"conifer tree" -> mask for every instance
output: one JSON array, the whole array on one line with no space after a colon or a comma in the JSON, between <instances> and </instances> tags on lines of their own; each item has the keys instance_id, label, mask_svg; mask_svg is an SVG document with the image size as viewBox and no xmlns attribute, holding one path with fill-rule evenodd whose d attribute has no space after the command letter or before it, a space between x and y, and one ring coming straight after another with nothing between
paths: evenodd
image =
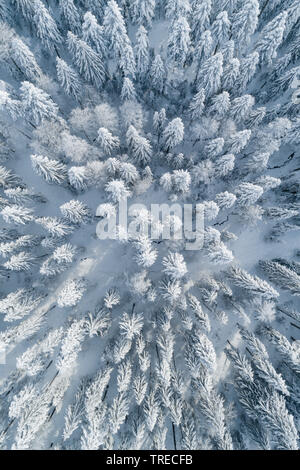
<instances>
[{"instance_id":1,"label":"conifer tree","mask_svg":"<svg viewBox=\"0 0 300 470\"><path fill-rule=\"evenodd\" d=\"M59 7L61 11L63 17L66 23L68 29L75 33L76 34L78 34L80 29L80 14L77 8L74 3L74 0L59 0Z\"/></svg>"},{"instance_id":2,"label":"conifer tree","mask_svg":"<svg viewBox=\"0 0 300 470\"><path fill-rule=\"evenodd\" d=\"M103 27L98 24L97 20L93 14L88 11L84 16L84 20L82 26L82 36L83 40L91 46L102 58L106 57L107 53L107 45L106 40L104 36L104 32Z\"/></svg>"},{"instance_id":3,"label":"conifer tree","mask_svg":"<svg viewBox=\"0 0 300 470\"><path fill-rule=\"evenodd\" d=\"M28 119L32 120L35 125L38 125L44 119L53 119L57 118L58 111L58 107L52 100L49 95L39 88L35 87L31 82L23 81L20 89L23 111Z\"/></svg>"},{"instance_id":4,"label":"conifer tree","mask_svg":"<svg viewBox=\"0 0 300 470\"><path fill-rule=\"evenodd\" d=\"M147 26L151 26L152 22L155 12L155 0L132 0L130 7L131 15L132 19L135 24Z\"/></svg>"},{"instance_id":5,"label":"conifer tree","mask_svg":"<svg viewBox=\"0 0 300 470\"><path fill-rule=\"evenodd\" d=\"M34 5L33 22L36 28L36 33L38 37L41 41L44 46L52 53L54 52L55 46L61 43L62 39L61 35L58 29L55 21L43 3L39 0L34 0Z\"/></svg>"},{"instance_id":6,"label":"conifer tree","mask_svg":"<svg viewBox=\"0 0 300 470\"><path fill-rule=\"evenodd\" d=\"M82 87L80 79L77 73L73 68L60 58L57 58L56 63L56 67L58 80L61 85L67 94L73 96L77 101L80 96L82 91Z\"/></svg>"},{"instance_id":7,"label":"conifer tree","mask_svg":"<svg viewBox=\"0 0 300 470\"><path fill-rule=\"evenodd\" d=\"M277 50L280 45L282 41L287 18L288 14L287 11L283 11L264 27L256 44L256 49L260 55L260 62L269 65L271 64L272 60L276 58L277 54Z\"/></svg>"},{"instance_id":8,"label":"conifer tree","mask_svg":"<svg viewBox=\"0 0 300 470\"><path fill-rule=\"evenodd\" d=\"M197 89L203 88L207 98L216 93L219 89L221 84L221 80L223 72L223 57L219 51L218 53L206 60L201 66L198 72L197 81Z\"/></svg>"},{"instance_id":9,"label":"conifer tree","mask_svg":"<svg viewBox=\"0 0 300 470\"><path fill-rule=\"evenodd\" d=\"M140 26L136 34L136 44L134 50L136 61L136 70L139 77L143 80L145 77L149 69L150 60L149 53L149 42L148 35L146 29L142 26Z\"/></svg>"},{"instance_id":10,"label":"conifer tree","mask_svg":"<svg viewBox=\"0 0 300 470\"><path fill-rule=\"evenodd\" d=\"M166 71L163 60L162 59L160 55L156 55L152 63L150 72L152 83L153 88L159 93L163 93L164 91L166 79Z\"/></svg>"},{"instance_id":11,"label":"conifer tree","mask_svg":"<svg viewBox=\"0 0 300 470\"><path fill-rule=\"evenodd\" d=\"M170 27L168 42L168 56L170 60L182 67L186 60L190 45L190 28L188 23L185 17L180 17L174 21L171 28Z\"/></svg>"},{"instance_id":12,"label":"conifer tree","mask_svg":"<svg viewBox=\"0 0 300 470\"><path fill-rule=\"evenodd\" d=\"M98 88L102 88L103 84L104 84L106 72L100 56L84 41L80 39L69 30L67 40L68 48L77 67L86 80L92 82Z\"/></svg>"}]
</instances>

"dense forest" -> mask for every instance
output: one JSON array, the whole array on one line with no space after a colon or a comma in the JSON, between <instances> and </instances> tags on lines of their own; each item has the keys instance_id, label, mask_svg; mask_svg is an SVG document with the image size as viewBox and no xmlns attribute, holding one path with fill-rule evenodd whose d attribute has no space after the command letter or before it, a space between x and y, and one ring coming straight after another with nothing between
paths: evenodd
<instances>
[{"instance_id":1,"label":"dense forest","mask_svg":"<svg viewBox=\"0 0 300 470\"><path fill-rule=\"evenodd\" d=\"M300 153L300 0L0 0L0 449L107 450L171 449L184 450L295 450L299 448L300 413ZM194 221L198 214L201 226L188 232L181 211L190 206ZM127 201L129 230L117 222L120 205ZM171 209L155 221L152 205ZM198 248L187 248L192 232L202 243ZM100 237L99 229L112 226L114 236Z\"/></svg>"}]
</instances>

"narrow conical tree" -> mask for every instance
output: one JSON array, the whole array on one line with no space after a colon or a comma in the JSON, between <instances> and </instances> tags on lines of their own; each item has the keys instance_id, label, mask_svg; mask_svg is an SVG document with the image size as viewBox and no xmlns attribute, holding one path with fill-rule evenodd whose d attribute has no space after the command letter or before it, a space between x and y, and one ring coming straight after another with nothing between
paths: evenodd
<instances>
[{"instance_id":1,"label":"narrow conical tree","mask_svg":"<svg viewBox=\"0 0 300 470\"><path fill-rule=\"evenodd\" d=\"M105 75L106 75L103 63L101 57L84 41L80 39L69 30L67 40L68 47L74 61L80 72L84 77L88 81L92 82L97 88L101 88L105 80Z\"/></svg>"},{"instance_id":2,"label":"narrow conical tree","mask_svg":"<svg viewBox=\"0 0 300 470\"><path fill-rule=\"evenodd\" d=\"M75 70L63 60L57 57L56 63L56 67L58 80L60 84L63 88L66 93L72 96L77 100L81 94L82 90L82 86L80 78Z\"/></svg>"}]
</instances>

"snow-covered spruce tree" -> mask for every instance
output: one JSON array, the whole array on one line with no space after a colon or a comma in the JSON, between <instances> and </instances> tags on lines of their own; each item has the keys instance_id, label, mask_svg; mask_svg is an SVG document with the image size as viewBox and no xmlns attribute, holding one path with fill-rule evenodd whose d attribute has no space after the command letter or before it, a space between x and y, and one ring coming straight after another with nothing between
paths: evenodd
<instances>
[{"instance_id":1,"label":"snow-covered spruce tree","mask_svg":"<svg viewBox=\"0 0 300 470\"><path fill-rule=\"evenodd\" d=\"M57 57L56 65L57 73L57 77L60 84L65 91L69 95L73 96L77 101L81 94L82 90L82 86L80 78L75 70L63 60Z\"/></svg>"},{"instance_id":2,"label":"snow-covered spruce tree","mask_svg":"<svg viewBox=\"0 0 300 470\"><path fill-rule=\"evenodd\" d=\"M150 160L152 153L152 149L149 141L145 138L139 135L137 131L134 126L130 126L126 134L126 139L128 147L132 153L132 157L138 162L144 165L148 164Z\"/></svg>"},{"instance_id":3,"label":"snow-covered spruce tree","mask_svg":"<svg viewBox=\"0 0 300 470\"><path fill-rule=\"evenodd\" d=\"M92 49L86 42L80 39L74 34L70 30L68 33L67 40L68 48L72 56L73 60L75 64L78 68L80 72L86 80L92 83L98 88L102 88L104 82L106 77L106 72L103 64L102 59L99 54Z\"/></svg>"},{"instance_id":4,"label":"snow-covered spruce tree","mask_svg":"<svg viewBox=\"0 0 300 470\"><path fill-rule=\"evenodd\" d=\"M171 27L169 32L168 45L168 57L170 61L179 66L183 66L187 58L187 54L189 50L190 44L190 30L189 25L185 17L180 17L174 21Z\"/></svg>"},{"instance_id":5,"label":"snow-covered spruce tree","mask_svg":"<svg viewBox=\"0 0 300 470\"><path fill-rule=\"evenodd\" d=\"M103 22L104 36L108 44L108 48L112 51L114 56L118 61L123 72L132 76L134 76L135 71L134 56L130 40L127 34L125 22L119 7L115 0L110 0L107 4L105 11Z\"/></svg>"},{"instance_id":6,"label":"snow-covered spruce tree","mask_svg":"<svg viewBox=\"0 0 300 470\"><path fill-rule=\"evenodd\" d=\"M34 172L43 177L47 182L61 184L66 181L67 175L67 166L60 162L56 160L52 160L47 157L36 155L31 155L31 162Z\"/></svg>"},{"instance_id":7,"label":"snow-covered spruce tree","mask_svg":"<svg viewBox=\"0 0 300 470\"><path fill-rule=\"evenodd\" d=\"M277 55L277 50L280 45L282 41L286 22L288 14L287 11L284 11L277 16L269 23L265 27L260 34L260 36L256 44L256 50L260 53L260 62L270 65L272 61Z\"/></svg>"},{"instance_id":8,"label":"snow-covered spruce tree","mask_svg":"<svg viewBox=\"0 0 300 470\"><path fill-rule=\"evenodd\" d=\"M80 14L74 2L74 0L59 0L59 7L64 20L68 29L69 29L76 34L80 31Z\"/></svg>"},{"instance_id":9,"label":"snow-covered spruce tree","mask_svg":"<svg viewBox=\"0 0 300 470\"><path fill-rule=\"evenodd\" d=\"M136 44L134 50L136 61L136 69L137 73L141 80L144 80L147 73L149 69L150 62L149 51L149 40L147 30L142 26L140 26L136 34Z\"/></svg>"},{"instance_id":10,"label":"snow-covered spruce tree","mask_svg":"<svg viewBox=\"0 0 300 470\"><path fill-rule=\"evenodd\" d=\"M97 20L93 14L88 11L84 16L84 20L82 26L82 36L84 41L88 43L91 47L95 49L98 54L102 57L105 57L107 54L107 44L104 35L103 27L98 24Z\"/></svg>"},{"instance_id":11,"label":"snow-covered spruce tree","mask_svg":"<svg viewBox=\"0 0 300 470\"><path fill-rule=\"evenodd\" d=\"M150 71L151 78L152 84L154 90L159 93L163 93L165 85L166 79L166 71L164 63L162 58L160 55L156 55L152 63Z\"/></svg>"},{"instance_id":12,"label":"snow-covered spruce tree","mask_svg":"<svg viewBox=\"0 0 300 470\"><path fill-rule=\"evenodd\" d=\"M131 19L132 17L133 22L139 25L151 26L152 22L155 12L155 0L133 0L130 5Z\"/></svg>"},{"instance_id":13,"label":"snow-covered spruce tree","mask_svg":"<svg viewBox=\"0 0 300 470\"><path fill-rule=\"evenodd\" d=\"M41 41L45 48L49 50L52 54L54 52L56 45L61 44L62 38L55 21L44 4L39 0L35 0L31 3L33 3L34 11L32 21L36 29L36 33L38 37Z\"/></svg>"},{"instance_id":14,"label":"snow-covered spruce tree","mask_svg":"<svg viewBox=\"0 0 300 470\"><path fill-rule=\"evenodd\" d=\"M167 125L163 132L163 136L164 146L167 152L171 149L179 144L183 141L184 135L184 125L181 119L182 118L175 118Z\"/></svg>"},{"instance_id":15,"label":"snow-covered spruce tree","mask_svg":"<svg viewBox=\"0 0 300 470\"><path fill-rule=\"evenodd\" d=\"M197 89L203 88L205 93L205 97L210 97L214 94L219 91L223 72L223 57L221 52L218 53L207 59L199 68L197 78Z\"/></svg>"},{"instance_id":16,"label":"snow-covered spruce tree","mask_svg":"<svg viewBox=\"0 0 300 470\"><path fill-rule=\"evenodd\" d=\"M19 69L21 69L25 76L30 80L35 81L40 77L42 73L34 55L31 51L27 45L20 37L14 36L11 42L11 49L12 59Z\"/></svg>"},{"instance_id":17,"label":"snow-covered spruce tree","mask_svg":"<svg viewBox=\"0 0 300 470\"><path fill-rule=\"evenodd\" d=\"M31 82L23 81L21 87L20 91L21 97L21 101L24 115L26 119L33 121L33 124L38 125L44 119L55 119L58 114L58 107L53 101L49 95L39 88L35 87Z\"/></svg>"}]
</instances>

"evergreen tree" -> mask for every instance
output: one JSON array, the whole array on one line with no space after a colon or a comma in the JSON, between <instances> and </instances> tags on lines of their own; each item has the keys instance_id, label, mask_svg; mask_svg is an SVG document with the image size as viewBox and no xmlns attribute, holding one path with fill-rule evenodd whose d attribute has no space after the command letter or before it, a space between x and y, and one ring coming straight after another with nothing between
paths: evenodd
<instances>
[{"instance_id":1,"label":"evergreen tree","mask_svg":"<svg viewBox=\"0 0 300 470\"><path fill-rule=\"evenodd\" d=\"M197 89L203 88L207 98L216 93L219 89L221 84L221 80L223 72L223 57L221 53L218 53L206 60L201 67L198 72L197 81Z\"/></svg>"},{"instance_id":2,"label":"evergreen tree","mask_svg":"<svg viewBox=\"0 0 300 470\"><path fill-rule=\"evenodd\" d=\"M31 155L31 161L33 169L36 173L44 178L47 182L60 184L65 182L67 174L67 167L62 163L56 160L52 160L47 157L40 156L36 155Z\"/></svg>"},{"instance_id":3,"label":"evergreen tree","mask_svg":"<svg viewBox=\"0 0 300 470\"><path fill-rule=\"evenodd\" d=\"M104 16L103 23L104 33L108 46L113 52L115 57L120 57L126 47L131 47L129 39L127 35L126 26L119 7L115 1L116 0L110 0L107 5Z\"/></svg>"},{"instance_id":4,"label":"evergreen tree","mask_svg":"<svg viewBox=\"0 0 300 470\"><path fill-rule=\"evenodd\" d=\"M280 45L282 41L287 18L288 14L287 11L283 11L264 27L262 31L256 44L256 49L260 55L260 62L269 65L273 62L271 61L276 58L277 54L277 50Z\"/></svg>"},{"instance_id":5,"label":"evergreen tree","mask_svg":"<svg viewBox=\"0 0 300 470\"><path fill-rule=\"evenodd\" d=\"M192 13L193 11L191 22L191 31L193 41L197 44L200 39L200 36L209 28L210 24L210 18L212 7L212 0L205 0L199 3L198 0L194 0L192 4Z\"/></svg>"},{"instance_id":6,"label":"evergreen tree","mask_svg":"<svg viewBox=\"0 0 300 470\"><path fill-rule=\"evenodd\" d=\"M213 51L213 39L210 30L205 30L201 35L197 41L195 45L195 46L194 56L199 63L203 59L208 59L211 55Z\"/></svg>"},{"instance_id":7,"label":"evergreen tree","mask_svg":"<svg viewBox=\"0 0 300 470\"><path fill-rule=\"evenodd\" d=\"M169 18L174 21L180 19L181 17L185 17L189 14L190 10L190 5L189 0L167 0L166 9L166 17Z\"/></svg>"},{"instance_id":8,"label":"evergreen tree","mask_svg":"<svg viewBox=\"0 0 300 470\"><path fill-rule=\"evenodd\" d=\"M33 81L39 78L42 73L40 68L36 61L34 54L30 50L26 44L18 37L13 37L11 45L11 49L12 57L14 61L28 79Z\"/></svg>"},{"instance_id":9,"label":"evergreen tree","mask_svg":"<svg viewBox=\"0 0 300 470\"><path fill-rule=\"evenodd\" d=\"M102 149L103 149L103 151L109 155L120 146L120 142L118 138L118 137L113 136L107 129L103 128L99 128L98 132L97 141Z\"/></svg>"},{"instance_id":10,"label":"evergreen tree","mask_svg":"<svg viewBox=\"0 0 300 470\"><path fill-rule=\"evenodd\" d=\"M151 26L152 22L155 12L155 7L156 5L155 0L133 0L130 5L131 15L133 23L146 26Z\"/></svg>"},{"instance_id":11,"label":"evergreen tree","mask_svg":"<svg viewBox=\"0 0 300 470\"><path fill-rule=\"evenodd\" d=\"M240 72L240 61L236 58L232 58L228 63L224 69L224 72L222 78L222 83L224 88L228 90L232 90L237 82L239 78Z\"/></svg>"},{"instance_id":12,"label":"evergreen tree","mask_svg":"<svg viewBox=\"0 0 300 470\"><path fill-rule=\"evenodd\" d=\"M189 107L189 111L191 112L191 119L199 119L203 113L203 112L205 108L205 95L204 90L202 87L196 94L193 98Z\"/></svg>"},{"instance_id":13,"label":"evergreen tree","mask_svg":"<svg viewBox=\"0 0 300 470\"><path fill-rule=\"evenodd\" d=\"M184 17L180 17L174 21L169 31L168 44L168 58L176 64L182 67L185 64L190 45L190 28L187 21Z\"/></svg>"},{"instance_id":14,"label":"evergreen tree","mask_svg":"<svg viewBox=\"0 0 300 470\"><path fill-rule=\"evenodd\" d=\"M84 41L88 44L104 59L107 55L107 44L106 40L104 36L104 32L103 27L99 25L95 16L92 13L88 12L84 15L84 20L82 26L82 37Z\"/></svg>"},{"instance_id":15,"label":"evergreen tree","mask_svg":"<svg viewBox=\"0 0 300 470\"><path fill-rule=\"evenodd\" d=\"M36 87L30 82L23 81L20 89L23 111L28 119L32 120L35 125L38 125L44 119L57 119L58 109L57 105L53 102L49 95L42 90Z\"/></svg>"},{"instance_id":16,"label":"evergreen tree","mask_svg":"<svg viewBox=\"0 0 300 470\"><path fill-rule=\"evenodd\" d=\"M130 126L126 134L126 138L127 144L132 153L133 158L140 163L144 165L148 164L150 160L152 153L152 149L149 141L145 138L139 135L137 131L134 126Z\"/></svg>"},{"instance_id":17,"label":"evergreen tree","mask_svg":"<svg viewBox=\"0 0 300 470\"><path fill-rule=\"evenodd\" d=\"M74 3L74 0L59 0L59 7L66 24L67 28L73 32L73 33L78 34L80 30L80 14L77 8Z\"/></svg>"},{"instance_id":18,"label":"evergreen tree","mask_svg":"<svg viewBox=\"0 0 300 470\"><path fill-rule=\"evenodd\" d=\"M184 126L182 120L179 118L175 118L168 124L163 132L163 138L165 147L167 151L179 144L183 141L184 135Z\"/></svg>"},{"instance_id":19,"label":"evergreen tree","mask_svg":"<svg viewBox=\"0 0 300 470\"><path fill-rule=\"evenodd\" d=\"M135 101L136 99L136 94L134 86L131 80L127 77L125 77L123 81L123 84L121 92L121 97L122 101Z\"/></svg>"},{"instance_id":20,"label":"evergreen tree","mask_svg":"<svg viewBox=\"0 0 300 470\"><path fill-rule=\"evenodd\" d=\"M22 14L27 20L32 21L33 16L35 11L35 5L33 1L31 0L12 0L13 6L14 4L19 12L20 10Z\"/></svg>"},{"instance_id":21,"label":"evergreen tree","mask_svg":"<svg viewBox=\"0 0 300 470\"><path fill-rule=\"evenodd\" d=\"M255 31L257 27L258 23L259 11L259 4L258 0L247 0L237 12L233 15L232 26L232 33L233 37L237 42L245 47L250 41L252 35Z\"/></svg>"},{"instance_id":22,"label":"evergreen tree","mask_svg":"<svg viewBox=\"0 0 300 470\"><path fill-rule=\"evenodd\" d=\"M152 63L150 73L153 88L159 93L163 93L164 91L166 79L166 71L163 60L162 59L160 55L156 55Z\"/></svg>"},{"instance_id":23,"label":"evergreen tree","mask_svg":"<svg viewBox=\"0 0 300 470\"><path fill-rule=\"evenodd\" d=\"M142 26L140 26L136 34L136 44L134 50L136 61L136 70L139 77L143 80L145 77L149 69L150 60L149 53L149 42L148 35L146 29Z\"/></svg>"},{"instance_id":24,"label":"evergreen tree","mask_svg":"<svg viewBox=\"0 0 300 470\"><path fill-rule=\"evenodd\" d=\"M56 63L56 67L58 80L60 84L68 95L74 96L77 101L80 96L82 91L82 85L79 77L75 70L63 60L57 57Z\"/></svg>"},{"instance_id":25,"label":"evergreen tree","mask_svg":"<svg viewBox=\"0 0 300 470\"><path fill-rule=\"evenodd\" d=\"M241 87L241 91L245 89L247 85L253 77L256 71L258 63L259 63L259 56L258 52L255 51L249 55L244 58L240 60L240 73L238 79L238 81Z\"/></svg>"},{"instance_id":26,"label":"evergreen tree","mask_svg":"<svg viewBox=\"0 0 300 470\"><path fill-rule=\"evenodd\" d=\"M34 7L33 22L36 28L36 32L38 37L41 41L44 46L53 54L55 46L62 42L62 38L58 29L55 21L52 17L47 9L44 5L40 0L34 0Z\"/></svg>"},{"instance_id":27,"label":"evergreen tree","mask_svg":"<svg viewBox=\"0 0 300 470\"><path fill-rule=\"evenodd\" d=\"M215 42L218 45L223 44L228 38L231 25L226 11L222 11L222 12L218 14L215 20L212 24L211 29Z\"/></svg>"},{"instance_id":28,"label":"evergreen tree","mask_svg":"<svg viewBox=\"0 0 300 470\"><path fill-rule=\"evenodd\" d=\"M237 98L232 101L231 106L230 112L233 119L237 120L238 122L245 119L249 114L255 102L253 96L249 95L244 95L242 96Z\"/></svg>"},{"instance_id":29,"label":"evergreen tree","mask_svg":"<svg viewBox=\"0 0 300 470\"><path fill-rule=\"evenodd\" d=\"M102 88L104 83L106 74L105 69L103 65L101 57L84 41L80 39L71 32L69 30L67 40L68 48L77 67L86 80L92 82L98 88Z\"/></svg>"}]
</instances>

